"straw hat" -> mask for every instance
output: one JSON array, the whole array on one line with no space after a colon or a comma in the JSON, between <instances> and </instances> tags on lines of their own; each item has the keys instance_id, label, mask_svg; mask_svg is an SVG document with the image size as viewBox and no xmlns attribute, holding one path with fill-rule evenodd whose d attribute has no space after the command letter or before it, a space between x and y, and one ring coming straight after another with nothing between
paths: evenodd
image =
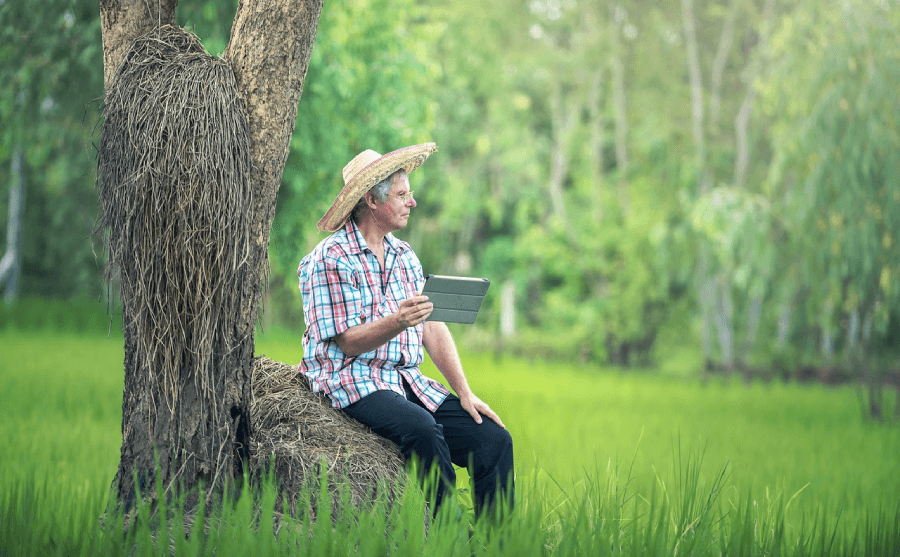
<instances>
[{"instance_id":1,"label":"straw hat","mask_svg":"<svg viewBox=\"0 0 900 557\"><path fill-rule=\"evenodd\" d=\"M354 157L343 169L344 186L335 199L332 205L317 224L319 230L333 232L343 227L350 217L352 210L365 193L396 171L402 169L408 174L422 164L437 148L434 142L407 147L382 155L372 150L366 150Z\"/></svg>"}]
</instances>

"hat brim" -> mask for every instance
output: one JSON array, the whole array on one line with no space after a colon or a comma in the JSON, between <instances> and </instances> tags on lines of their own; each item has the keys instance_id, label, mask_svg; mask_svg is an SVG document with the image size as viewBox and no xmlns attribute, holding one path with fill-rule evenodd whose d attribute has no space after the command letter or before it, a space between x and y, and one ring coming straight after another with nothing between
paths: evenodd
<instances>
[{"instance_id":1,"label":"hat brim","mask_svg":"<svg viewBox=\"0 0 900 557\"><path fill-rule=\"evenodd\" d=\"M402 148L383 155L368 164L352 176L345 180L345 184L326 213L317 224L317 229L329 232L337 231L345 225L349 219L353 209L366 192L398 170L403 169L409 174L423 163L437 148L435 143L431 142Z\"/></svg>"}]
</instances>

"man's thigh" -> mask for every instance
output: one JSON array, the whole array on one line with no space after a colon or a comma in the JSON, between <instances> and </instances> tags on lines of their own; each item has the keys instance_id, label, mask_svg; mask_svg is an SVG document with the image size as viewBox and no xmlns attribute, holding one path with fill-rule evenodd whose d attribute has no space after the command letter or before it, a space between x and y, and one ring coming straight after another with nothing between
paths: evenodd
<instances>
[{"instance_id":1,"label":"man's thigh","mask_svg":"<svg viewBox=\"0 0 900 557\"><path fill-rule=\"evenodd\" d=\"M435 422L443 426L443 434L449 448L452 460L455 465L462 467L468 467L470 455L476 459L480 458L494 452L494 447L499 448L510 442L508 432L486 416L482 416L482 423L478 424L466 410L462 408L459 398L451 394L441 405L434 415Z\"/></svg>"},{"instance_id":2,"label":"man's thigh","mask_svg":"<svg viewBox=\"0 0 900 557\"><path fill-rule=\"evenodd\" d=\"M370 394L343 409L346 414L367 426L374 432L399 444L402 438L424 431L430 430L435 427L435 419L429 411L411 402L401 395L391 391L381 390Z\"/></svg>"}]
</instances>

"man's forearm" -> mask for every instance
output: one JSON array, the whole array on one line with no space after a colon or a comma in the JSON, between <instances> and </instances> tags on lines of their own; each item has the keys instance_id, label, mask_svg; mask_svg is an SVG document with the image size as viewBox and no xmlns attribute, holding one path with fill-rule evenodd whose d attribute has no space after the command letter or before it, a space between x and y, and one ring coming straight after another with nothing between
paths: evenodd
<instances>
[{"instance_id":1,"label":"man's forearm","mask_svg":"<svg viewBox=\"0 0 900 557\"><path fill-rule=\"evenodd\" d=\"M394 338L407 328L415 326L424 321L433 310L433 306L425 296L415 296L400 302L398 310L387 317L349 328L341 334L334 337L338 345L345 354L351 357L374 350Z\"/></svg>"},{"instance_id":2,"label":"man's forearm","mask_svg":"<svg viewBox=\"0 0 900 557\"><path fill-rule=\"evenodd\" d=\"M459 397L461 405L472 417L476 423L482 424L482 415L486 416L500 426L506 428L499 417L489 406L474 395L465 376L459 356L449 330L443 322L425 322L424 345L433 361Z\"/></svg>"},{"instance_id":3,"label":"man's forearm","mask_svg":"<svg viewBox=\"0 0 900 557\"><path fill-rule=\"evenodd\" d=\"M347 356L352 357L374 350L387 342L402 332L405 328L393 314L385 318L349 328L341 334L334 337L338 345Z\"/></svg>"},{"instance_id":4,"label":"man's forearm","mask_svg":"<svg viewBox=\"0 0 900 557\"><path fill-rule=\"evenodd\" d=\"M461 397L471 394L471 390L469 386L454 342L447 326L443 322L430 321L425 323L424 344L430 357L457 395Z\"/></svg>"}]
</instances>

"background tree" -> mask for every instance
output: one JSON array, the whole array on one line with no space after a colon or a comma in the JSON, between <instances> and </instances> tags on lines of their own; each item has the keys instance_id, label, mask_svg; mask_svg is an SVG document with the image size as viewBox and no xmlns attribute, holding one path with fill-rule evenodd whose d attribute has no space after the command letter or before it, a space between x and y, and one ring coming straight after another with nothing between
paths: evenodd
<instances>
[{"instance_id":1,"label":"background tree","mask_svg":"<svg viewBox=\"0 0 900 557\"><path fill-rule=\"evenodd\" d=\"M786 256L774 280L779 301L792 309L788 332L794 344L821 364L832 367L854 355L881 353L896 335L900 297L900 251L897 247L897 225L900 220L900 150L899 100L895 85L900 77L900 50L893 39L900 24L897 10L886 3L848 2L793 12L776 30L766 54L767 70L757 84L772 125L766 130L776 156L764 189L783 234L780 249Z\"/></svg>"},{"instance_id":2,"label":"background tree","mask_svg":"<svg viewBox=\"0 0 900 557\"><path fill-rule=\"evenodd\" d=\"M101 47L96 2L89 1L49 0L37 7L19 2L0 2L0 125L0 182L9 187L8 195L0 196L0 210L11 217L6 224L8 251L3 264L7 302L22 296L70 297L80 296L97 298L103 291L97 278L95 258L87 238L96 212L96 195L91 185L92 159L89 148L91 128L95 118L88 104L102 95ZM13 224L17 210L21 217L19 225ZM17 282L12 276L17 273L22 276ZM14 202L14 191L19 205Z\"/></svg>"},{"instance_id":3,"label":"background tree","mask_svg":"<svg viewBox=\"0 0 900 557\"><path fill-rule=\"evenodd\" d=\"M696 276L701 324L702 351L707 365L722 366L729 371L735 368L736 360L746 360L756 332L764 278L750 277L743 256L764 268L765 255L743 241L742 228L747 213L732 202L722 202L727 197L753 197L753 191L744 191L750 147L747 143L747 129L752 102L752 82L756 65L756 52L761 44L765 44L774 10L774 2L770 0L764 3L732 1L725 5L708 5L705 18L701 17L692 0L681 1L691 95L692 135L694 146L694 170L697 181L692 219L698 238L698 259ZM709 29L720 29L714 51L702 52L698 28L702 22L708 36L714 36ZM747 342L741 347L736 340L744 322L736 320L745 310L750 316L746 324ZM723 125L722 118L725 110L736 115L728 120L733 126ZM724 95L727 86L733 94ZM733 168L728 165L729 160L735 160ZM728 192L717 190L731 186ZM738 104L743 89L743 101ZM713 338L717 341L714 351ZM733 222L737 228L729 228Z\"/></svg>"}]
</instances>

